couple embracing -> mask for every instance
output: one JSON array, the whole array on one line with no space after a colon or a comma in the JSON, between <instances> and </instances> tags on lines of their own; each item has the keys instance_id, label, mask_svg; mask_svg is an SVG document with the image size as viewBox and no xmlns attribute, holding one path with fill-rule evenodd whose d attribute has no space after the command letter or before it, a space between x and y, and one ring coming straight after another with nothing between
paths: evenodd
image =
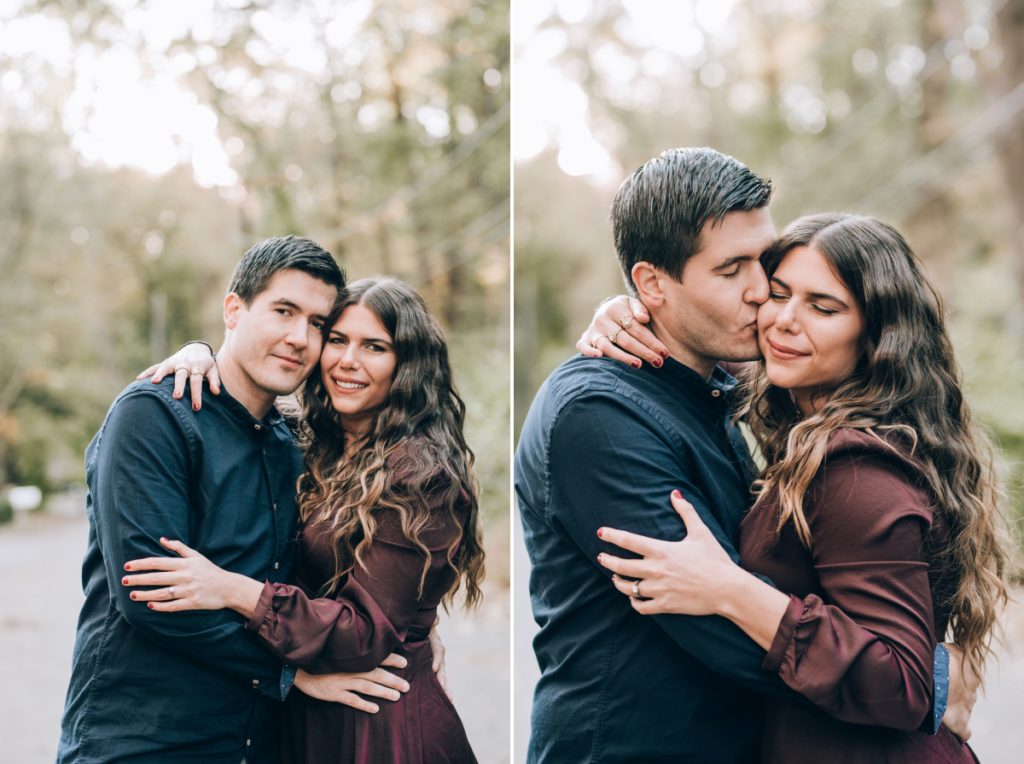
<instances>
[{"instance_id":1,"label":"couple embracing","mask_svg":"<svg viewBox=\"0 0 1024 764\"><path fill-rule=\"evenodd\" d=\"M430 642L438 605L451 602L461 585L469 604L479 601L482 561L472 454L463 437L464 404L454 388L444 335L415 291L393 278L366 279L347 285L333 257L307 238L268 239L249 250L238 264L224 301L225 336L215 362L208 348L189 346L160 366L153 381L136 381L116 399L86 453L90 532L83 572L85 602L80 616L57 762L249 762L475 762L463 726L437 675ZM301 388L301 411L282 412L274 401ZM193 404L181 395L187 376L191 381ZM214 393L201 402L205 374Z\"/></svg>"},{"instance_id":2,"label":"couple embracing","mask_svg":"<svg viewBox=\"0 0 1024 764\"><path fill-rule=\"evenodd\" d=\"M531 563L530 594L539 631L533 644L541 670L531 720L530 762L970 762L967 720L1005 590L1007 551L1000 529L990 451L964 401L939 298L901 234L876 219L835 213L795 220L778 239L768 209L771 185L732 158L705 148L666 151L637 169L619 188L611 212L617 255L633 299L620 297L604 305L576 347L583 353L560 366L541 387L526 418L516 455L515 489ZM746 423L763 461L757 468L737 423Z\"/></svg>"}]
</instances>

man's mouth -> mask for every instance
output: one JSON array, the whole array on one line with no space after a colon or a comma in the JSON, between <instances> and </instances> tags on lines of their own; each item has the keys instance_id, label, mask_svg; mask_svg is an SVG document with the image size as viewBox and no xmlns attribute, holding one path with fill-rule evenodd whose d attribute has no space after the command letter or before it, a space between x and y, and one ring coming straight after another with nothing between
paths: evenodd
<instances>
[{"instance_id":1,"label":"man's mouth","mask_svg":"<svg viewBox=\"0 0 1024 764\"><path fill-rule=\"evenodd\" d=\"M277 355L275 353L274 357L287 365L297 367L301 367L302 363L301 359Z\"/></svg>"}]
</instances>

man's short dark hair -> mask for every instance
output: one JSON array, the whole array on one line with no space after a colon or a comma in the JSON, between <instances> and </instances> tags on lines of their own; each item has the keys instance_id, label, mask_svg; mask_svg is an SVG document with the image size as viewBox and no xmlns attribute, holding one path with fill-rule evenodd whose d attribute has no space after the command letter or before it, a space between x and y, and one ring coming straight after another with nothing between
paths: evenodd
<instances>
[{"instance_id":1,"label":"man's short dark hair","mask_svg":"<svg viewBox=\"0 0 1024 764\"><path fill-rule=\"evenodd\" d=\"M611 215L615 246L627 287L635 293L631 272L636 262L647 261L680 282L687 260L701 250L700 232L707 221L718 223L730 212L759 209L768 205L772 190L771 181L758 176L734 158L708 148L677 148L665 151L636 169L620 187L612 204Z\"/></svg>"},{"instance_id":2,"label":"man's short dark hair","mask_svg":"<svg viewBox=\"0 0 1024 764\"><path fill-rule=\"evenodd\" d=\"M271 279L277 272L287 269L299 270L340 290L344 288L345 275L331 254L310 239L292 236L270 238L255 245L246 252L234 270L228 291L237 294L247 305L264 290Z\"/></svg>"}]
</instances>

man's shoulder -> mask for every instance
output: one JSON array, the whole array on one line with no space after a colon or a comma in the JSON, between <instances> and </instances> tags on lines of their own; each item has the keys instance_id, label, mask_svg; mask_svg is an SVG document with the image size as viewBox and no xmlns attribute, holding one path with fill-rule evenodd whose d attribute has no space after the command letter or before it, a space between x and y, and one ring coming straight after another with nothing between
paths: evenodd
<instances>
[{"instance_id":1,"label":"man's shoulder","mask_svg":"<svg viewBox=\"0 0 1024 764\"><path fill-rule=\"evenodd\" d=\"M156 430L166 430L170 424L176 425L175 429L191 434L197 433L196 423L192 420L195 416L187 399L187 395L177 400L173 395L174 382L173 377L168 377L155 385L147 379L131 383L116 396L107 412L104 422L103 429L125 419L133 429Z\"/></svg>"},{"instance_id":2,"label":"man's shoulder","mask_svg":"<svg viewBox=\"0 0 1024 764\"><path fill-rule=\"evenodd\" d=\"M550 374L537 393L537 399L544 403L562 408L568 404L583 399L603 400L620 399L646 399L650 396L647 388L650 384L646 374L620 362L605 358L593 358L577 355L563 363Z\"/></svg>"}]
</instances>

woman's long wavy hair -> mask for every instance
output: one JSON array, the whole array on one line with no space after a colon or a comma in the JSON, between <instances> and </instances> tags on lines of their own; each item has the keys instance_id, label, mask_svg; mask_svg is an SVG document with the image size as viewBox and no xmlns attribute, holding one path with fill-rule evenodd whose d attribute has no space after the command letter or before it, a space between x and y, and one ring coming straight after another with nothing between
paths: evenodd
<instances>
[{"instance_id":1,"label":"woman's long wavy hair","mask_svg":"<svg viewBox=\"0 0 1024 764\"><path fill-rule=\"evenodd\" d=\"M302 521L327 528L335 555L335 573L322 590L327 594L336 589L373 543L380 511L396 511L404 534L425 556L419 591L421 597L432 554L420 538L424 530L437 522L436 512L446 512L451 523L462 530L448 548L448 563L457 578L442 600L449 607L462 584L467 608L479 604L483 574L483 553L478 522L478 488L472 469L474 457L463 436L465 405L454 386L444 334L419 295L406 284L394 278L378 277L355 281L343 291L331 320L325 324L325 338L334 322L350 306L361 305L376 315L391 337L396 360L388 399L373 415L369 429L356 451L345 454L350 439L332 406L318 365L307 381L302 394L306 470L300 479L298 499Z\"/></svg>"},{"instance_id":2,"label":"woman's long wavy hair","mask_svg":"<svg viewBox=\"0 0 1024 764\"><path fill-rule=\"evenodd\" d=\"M1007 598L1006 578L1010 561L1008 537L998 509L999 497L989 439L977 426L964 399L939 296L924 276L919 263L902 236L893 227L872 218L840 214L806 216L792 223L761 259L769 278L789 251L804 245L820 252L863 310L865 325L861 340L863 355L852 376L830 392L820 409L803 419L788 391L772 385L766 378L764 360L750 378L741 408L769 466L758 483L761 497L776 492L780 502L779 531L789 521L806 548L812 539L803 508L804 497L823 461L829 436L841 428L853 428L898 444L920 465L934 501L935 528L945 528L944 544L929 543L935 594L949 607L952 636L979 677L990 647L999 607Z\"/></svg>"}]
</instances>

